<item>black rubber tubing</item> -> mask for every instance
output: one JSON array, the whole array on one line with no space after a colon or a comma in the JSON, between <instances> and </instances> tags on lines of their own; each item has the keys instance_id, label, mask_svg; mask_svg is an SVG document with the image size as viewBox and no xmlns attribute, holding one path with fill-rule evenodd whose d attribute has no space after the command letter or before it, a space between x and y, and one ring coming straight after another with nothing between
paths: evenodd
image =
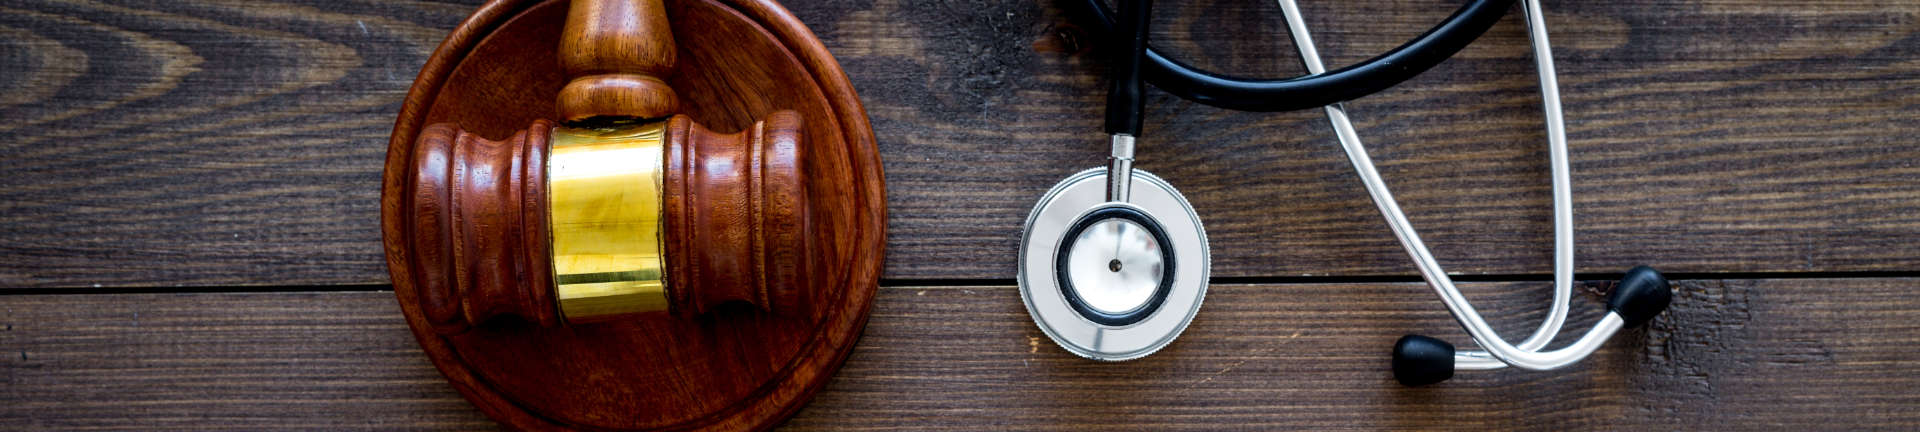
<instances>
[{"instance_id":1,"label":"black rubber tubing","mask_svg":"<svg viewBox=\"0 0 1920 432\"><path fill-rule=\"evenodd\" d=\"M1151 6L1151 0L1117 0L1121 3L1122 27L1115 35L1125 38L1115 40L1109 74L1112 87L1107 97L1105 130L1110 134L1123 134L1140 137L1144 111L1144 86L1141 76L1144 52L1147 45Z\"/></svg>"},{"instance_id":2,"label":"black rubber tubing","mask_svg":"<svg viewBox=\"0 0 1920 432\"><path fill-rule=\"evenodd\" d=\"M1437 65L1468 45L1486 31L1510 9L1514 0L1473 0L1456 11L1440 24L1410 41L1383 54L1356 64L1322 74L1285 79L1248 79L1204 71L1165 56L1148 46L1145 51L1145 78L1154 86L1182 98L1211 106L1242 111L1274 112L1313 108L1355 99L1392 87ZM1096 30L1112 36L1116 30L1112 13L1102 0L1082 0L1084 12L1089 14ZM1114 41L1128 40L1123 36L1105 38Z\"/></svg>"}]
</instances>

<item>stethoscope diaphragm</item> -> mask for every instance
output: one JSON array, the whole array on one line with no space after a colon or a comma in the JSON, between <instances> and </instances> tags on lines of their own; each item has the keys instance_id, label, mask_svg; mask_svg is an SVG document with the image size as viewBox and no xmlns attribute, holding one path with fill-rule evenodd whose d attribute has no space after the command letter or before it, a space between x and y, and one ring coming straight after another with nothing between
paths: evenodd
<instances>
[{"instance_id":1,"label":"stethoscope diaphragm","mask_svg":"<svg viewBox=\"0 0 1920 432\"><path fill-rule=\"evenodd\" d=\"M1107 201L1107 170L1095 168L1072 175L1047 191L1028 218L1021 246L1019 280L1022 297L1037 326L1057 344L1076 355L1096 360L1119 361L1144 357L1166 346L1182 332L1199 310L1206 291L1210 263L1204 228L1190 204L1167 182L1142 170L1132 170L1130 197L1125 201Z\"/></svg>"}]
</instances>

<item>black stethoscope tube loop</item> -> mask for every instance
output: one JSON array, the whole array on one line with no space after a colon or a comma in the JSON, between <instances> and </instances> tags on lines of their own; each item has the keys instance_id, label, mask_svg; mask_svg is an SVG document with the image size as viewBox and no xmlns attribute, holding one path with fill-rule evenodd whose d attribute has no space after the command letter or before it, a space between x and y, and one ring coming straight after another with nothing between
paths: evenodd
<instances>
[{"instance_id":1,"label":"black stethoscope tube loop","mask_svg":"<svg viewBox=\"0 0 1920 432\"><path fill-rule=\"evenodd\" d=\"M1183 98L1211 106L1242 111L1273 112L1315 108L1359 98L1393 86L1428 70L1464 48L1497 22L1512 5L1515 0L1474 0L1457 10L1439 25L1416 38L1381 55L1350 66L1325 73L1286 79L1247 79L1205 71L1169 58L1147 46L1144 50L1145 63L1141 64L1146 80L1162 90ZM1082 0L1084 13L1089 13L1098 31L1108 35L1125 35L1128 29L1117 28L1112 13L1102 0ZM1145 43L1146 25L1138 24L1135 39ZM1108 126L1111 134L1117 113L1109 107ZM1136 131L1139 116L1134 117ZM1146 3L1136 0L1128 3Z\"/></svg>"}]
</instances>

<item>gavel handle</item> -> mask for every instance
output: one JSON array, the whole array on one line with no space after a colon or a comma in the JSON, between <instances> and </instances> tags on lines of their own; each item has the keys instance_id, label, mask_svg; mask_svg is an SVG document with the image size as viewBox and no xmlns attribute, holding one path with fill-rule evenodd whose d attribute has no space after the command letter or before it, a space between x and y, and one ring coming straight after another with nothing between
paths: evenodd
<instances>
[{"instance_id":1,"label":"gavel handle","mask_svg":"<svg viewBox=\"0 0 1920 432\"><path fill-rule=\"evenodd\" d=\"M676 47L662 0L573 0L563 29L558 55L562 70L570 80L559 93L557 105L561 121L569 124L607 118L660 119L677 113L677 96L662 78L671 74L676 62Z\"/></svg>"}]
</instances>

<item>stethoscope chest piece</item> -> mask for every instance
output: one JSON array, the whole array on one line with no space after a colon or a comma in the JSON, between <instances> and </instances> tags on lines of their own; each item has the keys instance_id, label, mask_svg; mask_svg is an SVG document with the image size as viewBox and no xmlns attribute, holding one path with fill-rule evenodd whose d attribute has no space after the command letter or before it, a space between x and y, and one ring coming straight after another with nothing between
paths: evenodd
<instances>
[{"instance_id":1,"label":"stethoscope chest piece","mask_svg":"<svg viewBox=\"0 0 1920 432\"><path fill-rule=\"evenodd\" d=\"M1120 361L1144 357L1166 346L1180 334L1199 310L1207 287L1209 257L1203 225L1185 198L1167 182L1144 171L1132 170L1130 195L1126 201L1107 201L1107 170L1095 168L1078 173L1057 184L1043 196L1027 220L1021 246L1019 284L1023 300L1039 328L1068 352L1095 360Z\"/></svg>"}]
</instances>

